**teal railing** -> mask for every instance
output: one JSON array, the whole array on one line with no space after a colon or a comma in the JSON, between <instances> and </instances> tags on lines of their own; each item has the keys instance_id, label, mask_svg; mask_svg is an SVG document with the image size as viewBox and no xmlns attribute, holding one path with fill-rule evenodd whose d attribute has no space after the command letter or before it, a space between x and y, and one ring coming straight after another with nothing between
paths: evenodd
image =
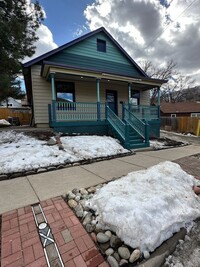
<instances>
[{"instance_id":1,"label":"teal railing","mask_svg":"<svg viewBox=\"0 0 200 267\"><path fill-rule=\"evenodd\" d=\"M129 124L139 135L145 139L145 142L149 142L149 125L145 122L144 122L137 117L136 115L131 112L130 111L130 110L125 107L124 108L124 120L129 123Z\"/></svg>"},{"instance_id":2,"label":"teal railing","mask_svg":"<svg viewBox=\"0 0 200 267\"><path fill-rule=\"evenodd\" d=\"M120 136L125 142L126 139L126 125L112 110L107 106L106 105L106 110L107 120L110 124Z\"/></svg>"},{"instance_id":3,"label":"teal railing","mask_svg":"<svg viewBox=\"0 0 200 267\"><path fill-rule=\"evenodd\" d=\"M63 121L88 121L105 120L105 103L99 103L79 102L62 102L54 101L53 106L55 111L55 115L56 121L62 122Z\"/></svg>"},{"instance_id":4,"label":"teal railing","mask_svg":"<svg viewBox=\"0 0 200 267\"><path fill-rule=\"evenodd\" d=\"M145 119L147 121L156 120L154 119L159 119L160 115L159 116L160 109L159 111L159 106L154 106L140 105L126 104L125 107L126 108L132 113L136 115L140 120Z\"/></svg>"}]
</instances>

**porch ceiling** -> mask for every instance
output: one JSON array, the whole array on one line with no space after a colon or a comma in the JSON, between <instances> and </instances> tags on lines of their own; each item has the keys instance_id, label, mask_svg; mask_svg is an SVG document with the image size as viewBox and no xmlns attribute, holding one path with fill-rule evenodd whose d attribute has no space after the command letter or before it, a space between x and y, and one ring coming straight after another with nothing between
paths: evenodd
<instances>
[{"instance_id":1,"label":"porch ceiling","mask_svg":"<svg viewBox=\"0 0 200 267\"><path fill-rule=\"evenodd\" d=\"M156 87L160 87L163 83L167 82L166 80L162 80L154 79L143 77L142 78L130 77L122 76L114 74L100 72L88 70L84 70L76 69L71 67L63 66L58 66L50 64L46 62L43 66L43 67L41 71L41 76L47 79L48 81L50 74L51 73L55 73L57 79L78 80L91 81L95 81L96 79L100 79L102 83L103 82L110 82L118 84L121 83L130 83L132 84L134 88L141 90L149 90Z\"/></svg>"}]
</instances>

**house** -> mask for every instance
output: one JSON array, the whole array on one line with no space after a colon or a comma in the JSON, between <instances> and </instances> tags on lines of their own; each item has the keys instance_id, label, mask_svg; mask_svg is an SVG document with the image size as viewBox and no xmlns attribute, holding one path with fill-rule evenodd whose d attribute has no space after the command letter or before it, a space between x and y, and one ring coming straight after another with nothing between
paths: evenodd
<instances>
[{"instance_id":1,"label":"house","mask_svg":"<svg viewBox=\"0 0 200 267\"><path fill-rule=\"evenodd\" d=\"M170 103L166 103L164 102L160 104L161 117L200 117L200 103L196 102L186 102Z\"/></svg>"},{"instance_id":2,"label":"house","mask_svg":"<svg viewBox=\"0 0 200 267\"><path fill-rule=\"evenodd\" d=\"M150 79L147 75L135 62L109 33L102 27L98 29L59 47L28 62L23 65L23 70L28 100L33 106L34 120L36 127L45 127L50 126L56 131L72 133L107 134L111 132L115 134L127 148L149 146L149 132L157 132L159 135L159 107L150 107L150 89L157 87L158 89L166 80Z\"/></svg>"},{"instance_id":3,"label":"house","mask_svg":"<svg viewBox=\"0 0 200 267\"><path fill-rule=\"evenodd\" d=\"M8 97L7 101L5 100L0 103L0 107L5 107L14 108L18 108L22 107L21 100L12 98L13 97Z\"/></svg>"}]
</instances>

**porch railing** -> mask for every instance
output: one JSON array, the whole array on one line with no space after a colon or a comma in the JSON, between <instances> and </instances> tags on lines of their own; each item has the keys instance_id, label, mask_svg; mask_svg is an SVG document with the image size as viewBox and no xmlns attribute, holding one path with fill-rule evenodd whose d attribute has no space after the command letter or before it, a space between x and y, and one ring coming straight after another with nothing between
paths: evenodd
<instances>
[{"instance_id":1,"label":"porch railing","mask_svg":"<svg viewBox=\"0 0 200 267\"><path fill-rule=\"evenodd\" d=\"M140 120L145 119L147 121L158 119L160 118L160 111L159 106L154 106L140 105L126 104L125 107L126 108L132 113L136 115Z\"/></svg>"},{"instance_id":2,"label":"porch railing","mask_svg":"<svg viewBox=\"0 0 200 267\"><path fill-rule=\"evenodd\" d=\"M107 115L107 119L110 124L115 130L120 137L125 141L126 137L126 124L111 110L107 105L106 109Z\"/></svg>"},{"instance_id":3,"label":"porch railing","mask_svg":"<svg viewBox=\"0 0 200 267\"><path fill-rule=\"evenodd\" d=\"M124 108L124 120L129 123L132 128L142 137L144 138L145 142L149 142L149 125L145 122L144 122L136 116L131 112L130 111L130 110L125 107Z\"/></svg>"},{"instance_id":4,"label":"porch railing","mask_svg":"<svg viewBox=\"0 0 200 267\"><path fill-rule=\"evenodd\" d=\"M88 121L105 120L105 103L98 103L92 102L94 103L84 102L63 102L53 101L52 106L52 114L54 111L54 120L59 122L66 121Z\"/></svg>"}]
</instances>

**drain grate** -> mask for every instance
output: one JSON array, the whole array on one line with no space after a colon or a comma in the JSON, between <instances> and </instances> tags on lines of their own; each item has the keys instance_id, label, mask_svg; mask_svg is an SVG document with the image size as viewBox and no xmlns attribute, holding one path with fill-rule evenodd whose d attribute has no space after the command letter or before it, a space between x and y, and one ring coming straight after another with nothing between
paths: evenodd
<instances>
[{"instance_id":1,"label":"drain grate","mask_svg":"<svg viewBox=\"0 0 200 267\"><path fill-rule=\"evenodd\" d=\"M48 223L41 206L40 204L36 204L32 206L32 211L34 216L35 222L37 226L39 235L40 237L41 243L43 247L45 256L47 261L48 267L64 267L60 254L53 236L51 232L51 228L49 227Z\"/></svg>"}]
</instances>

